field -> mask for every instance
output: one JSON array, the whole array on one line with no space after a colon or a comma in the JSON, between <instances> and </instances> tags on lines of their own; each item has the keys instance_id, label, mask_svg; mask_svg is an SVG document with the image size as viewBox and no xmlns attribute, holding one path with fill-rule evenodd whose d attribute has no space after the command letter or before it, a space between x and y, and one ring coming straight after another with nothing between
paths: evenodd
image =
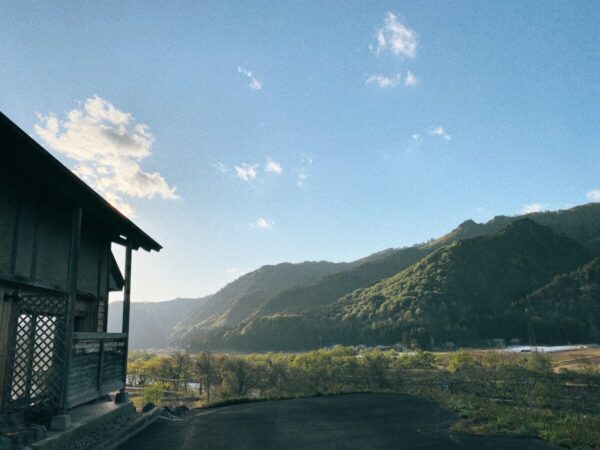
<instances>
[{"instance_id":1,"label":"field","mask_svg":"<svg viewBox=\"0 0 600 450\"><path fill-rule=\"evenodd\" d=\"M587 365L598 367L600 366L600 348L588 348L590 349L585 349L570 351L556 353L552 353L548 355L552 361L553 369L558 372L562 370L580 371L585 370Z\"/></svg>"}]
</instances>

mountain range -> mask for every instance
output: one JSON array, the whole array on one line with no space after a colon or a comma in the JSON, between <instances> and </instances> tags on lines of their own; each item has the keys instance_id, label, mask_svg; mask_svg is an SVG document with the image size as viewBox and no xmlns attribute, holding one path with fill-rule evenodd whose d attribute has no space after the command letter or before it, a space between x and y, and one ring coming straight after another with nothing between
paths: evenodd
<instances>
[{"instance_id":1,"label":"mountain range","mask_svg":"<svg viewBox=\"0 0 600 450\"><path fill-rule=\"evenodd\" d=\"M275 350L298 350L339 343L387 344L401 342L429 346L443 343L476 344L492 338L531 339L532 329L539 342L579 341L600 337L598 324L586 314L598 311L598 257L600 253L600 204L593 203L565 210L513 216L499 216L481 225L469 219L441 238L406 248L385 250L350 263L310 262L264 266L235 280L213 295L197 299L181 299L165 302L132 304L131 348L181 347L196 351L205 349L254 351ZM118 301L109 307L109 324L114 323L121 307ZM568 301L563 294L566 289L569 293Z\"/></svg>"}]
</instances>

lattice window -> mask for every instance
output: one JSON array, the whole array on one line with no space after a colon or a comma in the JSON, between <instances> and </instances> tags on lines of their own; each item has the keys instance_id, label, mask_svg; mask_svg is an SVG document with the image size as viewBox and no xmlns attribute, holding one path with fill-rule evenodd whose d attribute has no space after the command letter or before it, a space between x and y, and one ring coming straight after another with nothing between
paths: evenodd
<instances>
[{"instance_id":1,"label":"lattice window","mask_svg":"<svg viewBox=\"0 0 600 450\"><path fill-rule=\"evenodd\" d=\"M8 397L12 407L19 407L36 405L51 408L58 408L61 397L63 379L62 374L64 361L66 297L44 296L34 296L30 295L19 297L15 305L12 354L12 375L9 387L10 391Z\"/></svg>"}]
</instances>

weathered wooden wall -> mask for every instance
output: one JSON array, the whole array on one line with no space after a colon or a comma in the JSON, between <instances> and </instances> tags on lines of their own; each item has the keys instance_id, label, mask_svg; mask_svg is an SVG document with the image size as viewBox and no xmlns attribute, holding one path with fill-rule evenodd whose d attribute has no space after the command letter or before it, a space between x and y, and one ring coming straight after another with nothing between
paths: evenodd
<instances>
[{"instance_id":1,"label":"weathered wooden wall","mask_svg":"<svg viewBox=\"0 0 600 450\"><path fill-rule=\"evenodd\" d=\"M20 191L4 182L0 188L0 280L22 283L26 285L64 292L67 287L67 274L70 237L70 209L49 198ZM110 240L90 221L84 220L82 234L78 274L78 286L79 296L76 310L81 319L79 323L83 331L101 331L105 329L110 257Z\"/></svg>"},{"instance_id":2,"label":"weathered wooden wall","mask_svg":"<svg viewBox=\"0 0 600 450\"><path fill-rule=\"evenodd\" d=\"M0 406L8 379L9 339L11 327L11 301L4 301L3 292L12 292L18 289L21 294L30 293L66 292L71 226L71 209L48 195L28 191L25 183L3 180L0 184ZM110 239L92 222L84 219L78 273L78 296L75 309L79 331L106 331L106 310L108 301L110 252Z\"/></svg>"},{"instance_id":3,"label":"weathered wooden wall","mask_svg":"<svg viewBox=\"0 0 600 450\"><path fill-rule=\"evenodd\" d=\"M78 338L77 335L84 335L92 333L76 333L69 379L68 406L73 407L79 405L119 389L123 387L125 356L125 334L113 334L114 338L105 339L106 335L102 338Z\"/></svg>"}]
</instances>

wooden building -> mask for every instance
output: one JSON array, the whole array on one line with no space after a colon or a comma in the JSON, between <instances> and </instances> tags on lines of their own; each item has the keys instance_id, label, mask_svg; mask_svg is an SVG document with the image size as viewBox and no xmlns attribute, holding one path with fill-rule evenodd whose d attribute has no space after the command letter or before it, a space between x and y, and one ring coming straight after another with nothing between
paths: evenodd
<instances>
[{"instance_id":1,"label":"wooden building","mask_svg":"<svg viewBox=\"0 0 600 450\"><path fill-rule=\"evenodd\" d=\"M66 414L66 410L125 388L131 277L131 256L133 250L159 251L161 246L113 207L0 112L0 413L34 406L48 409L51 414ZM110 291L124 290L123 333L107 333L108 296ZM112 243L124 245L126 258L122 275L111 251Z\"/></svg>"}]
</instances>

